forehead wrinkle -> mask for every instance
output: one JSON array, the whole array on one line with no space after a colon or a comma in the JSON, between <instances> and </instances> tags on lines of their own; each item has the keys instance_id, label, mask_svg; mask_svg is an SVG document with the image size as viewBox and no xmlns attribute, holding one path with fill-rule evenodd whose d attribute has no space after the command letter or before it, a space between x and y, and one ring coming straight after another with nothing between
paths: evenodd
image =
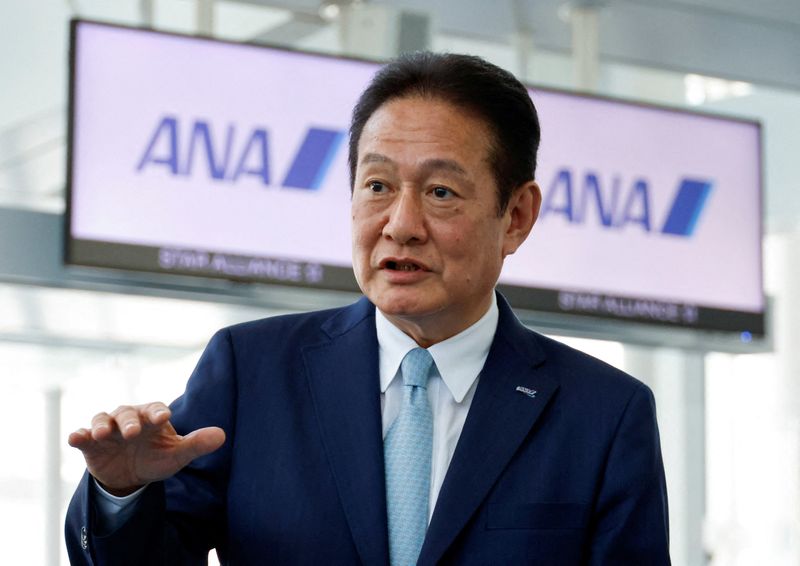
<instances>
[{"instance_id":1,"label":"forehead wrinkle","mask_svg":"<svg viewBox=\"0 0 800 566\"><path fill-rule=\"evenodd\" d=\"M454 160L442 158L431 158L425 160L419 165L419 169L425 172L437 171L442 170L457 174L464 177L469 176L464 167ZM385 164L396 166L396 162L387 156L379 153L369 152L364 155L360 161L361 166L374 163Z\"/></svg>"},{"instance_id":2,"label":"forehead wrinkle","mask_svg":"<svg viewBox=\"0 0 800 566\"><path fill-rule=\"evenodd\" d=\"M463 177L469 176L467 172L456 160L437 158L431 158L433 159L428 159L422 162L420 168L425 171L437 171L441 170L457 174Z\"/></svg>"}]
</instances>

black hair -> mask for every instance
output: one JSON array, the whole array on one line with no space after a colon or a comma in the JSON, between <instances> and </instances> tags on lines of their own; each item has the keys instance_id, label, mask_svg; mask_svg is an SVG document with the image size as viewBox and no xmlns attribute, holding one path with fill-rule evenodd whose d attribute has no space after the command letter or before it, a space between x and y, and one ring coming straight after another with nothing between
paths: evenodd
<instances>
[{"instance_id":1,"label":"black hair","mask_svg":"<svg viewBox=\"0 0 800 566\"><path fill-rule=\"evenodd\" d=\"M540 137L540 127L536 110L525 87L510 73L476 56L425 52L417 52L401 56L391 61L378 71L354 107L350 129L349 156L351 191L354 187L360 137L365 124L376 110L393 99L415 96L440 99L467 110L483 120L489 128L494 138L488 153L489 161L497 186L498 214L504 213L514 189L535 177L536 160Z\"/></svg>"}]
</instances>

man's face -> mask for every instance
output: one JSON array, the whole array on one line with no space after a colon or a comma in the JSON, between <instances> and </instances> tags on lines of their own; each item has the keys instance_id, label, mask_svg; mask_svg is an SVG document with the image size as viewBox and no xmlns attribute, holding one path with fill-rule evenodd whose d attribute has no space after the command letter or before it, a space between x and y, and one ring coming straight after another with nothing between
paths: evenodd
<instances>
[{"instance_id":1,"label":"man's face","mask_svg":"<svg viewBox=\"0 0 800 566\"><path fill-rule=\"evenodd\" d=\"M516 197L503 216L498 216L496 185L489 162L490 130L484 122L460 108L441 100L413 96L389 101L379 108L365 124L358 146L358 157L352 201L353 258L355 275L364 294L392 321L423 345L435 343L456 334L478 320L489 307L494 286L499 276L505 255L512 253L528 234L529 226L522 235L516 227Z\"/></svg>"}]
</instances>

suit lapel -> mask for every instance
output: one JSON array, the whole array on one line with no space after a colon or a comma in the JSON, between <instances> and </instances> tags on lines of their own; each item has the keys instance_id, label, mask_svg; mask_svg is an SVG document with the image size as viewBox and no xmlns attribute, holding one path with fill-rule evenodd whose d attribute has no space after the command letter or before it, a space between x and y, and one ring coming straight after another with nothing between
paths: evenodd
<instances>
[{"instance_id":1,"label":"suit lapel","mask_svg":"<svg viewBox=\"0 0 800 566\"><path fill-rule=\"evenodd\" d=\"M331 340L321 345L307 347L304 352L309 384L319 425L338 491L356 547L364 564L388 564L388 553L378 359L378 348L374 319L374 309L367 301L363 300L322 325Z\"/></svg>"},{"instance_id":2,"label":"suit lapel","mask_svg":"<svg viewBox=\"0 0 800 566\"><path fill-rule=\"evenodd\" d=\"M481 504L496 481L524 440L558 387L557 382L535 368L543 363L544 356L533 335L520 324L503 299L498 295L500 314L497 332L484 368L465 424L438 498L418 564L436 564Z\"/></svg>"}]
</instances>

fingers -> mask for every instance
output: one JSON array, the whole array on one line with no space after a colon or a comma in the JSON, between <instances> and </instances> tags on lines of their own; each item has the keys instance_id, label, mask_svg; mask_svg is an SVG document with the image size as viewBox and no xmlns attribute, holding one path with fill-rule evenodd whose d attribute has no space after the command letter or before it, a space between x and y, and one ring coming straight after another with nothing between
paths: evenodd
<instances>
[{"instance_id":1,"label":"fingers","mask_svg":"<svg viewBox=\"0 0 800 566\"><path fill-rule=\"evenodd\" d=\"M168 422L171 412L165 404L160 402L154 402L149 404L134 406L120 406L111 413L101 412L94 416L89 430L83 429L76 431L70 435L68 442L75 447L85 446L90 440L99 441L107 440L117 433L124 439L128 440L139 435L144 427L153 426L160 426Z\"/></svg>"},{"instance_id":2,"label":"fingers","mask_svg":"<svg viewBox=\"0 0 800 566\"><path fill-rule=\"evenodd\" d=\"M151 447L144 453L154 457L156 453L149 452L150 448L155 450L168 452L180 469L195 459L210 453L221 447L225 441L225 433L220 427L209 427L198 429L183 437L177 436L169 421L172 412L164 403L154 402L149 404L134 406L121 406L110 413L99 413L93 417L91 427L78 429L69 435L68 440L69 445L84 451L84 455L100 451L104 454L109 454L107 446L115 445L122 449L124 445L142 435L141 440L146 443L140 445ZM168 455L164 453L161 457Z\"/></svg>"},{"instance_id":3,"label":"fingers","mask_svg":"<svg viewBox=\"0 0 800 566\"><path fill-rule=\"evenodd\" d=\"M113 433L116 426L114 421L108 413L103 412L95 415L92 419L90 432L92 439L98 441L106 439Z\"/></svg>"},{"instance_id":4,"label":"fingers","mask_svg":"<svg viewBox=\"0 0 800 566\"><path fill-rule=\"evenodd\" d=\"M176 450L176 459L181 467L185 466L193 460L199 457L210 453L221 447L225 441L225 432L220 427L206 427L194 431L183 437Z\"/></svg>"},{"instance_id":5,"label":"fingers","mask_svg":"<svg viewBox=\"0 0 800 566\"><path fill-rule=\"evenodd\" d=\"M90 431L84 428L82 428L71 433L68 438L68 444L75 448L81 449L89 445L92 439Z\"/></svg>"},{"instance_id":6,"label":"fingers","mask_svg":"<svg viewBox=\"0 0 800 566\"><path fill-rule=\"evenodd\" d=\"M158 402L152 402L141 407L141 415L146 422L152 425L159 426L168 421L171 415L171 411L164 403Z\"/></svg>"},{"instance_id":7,"label":"fingers","mask_svg":"<svg viewBox=\"0 0 800 566\"><path fill-rule=\"evenodd\" d=\"M122 438L128 440L138 435L141 431L144 424L142 421L141 406L120 406L111 413L111 426L116 428L122 436ZM102 413L98 416L104 415Z\"/></svg>"}]
</instances>

